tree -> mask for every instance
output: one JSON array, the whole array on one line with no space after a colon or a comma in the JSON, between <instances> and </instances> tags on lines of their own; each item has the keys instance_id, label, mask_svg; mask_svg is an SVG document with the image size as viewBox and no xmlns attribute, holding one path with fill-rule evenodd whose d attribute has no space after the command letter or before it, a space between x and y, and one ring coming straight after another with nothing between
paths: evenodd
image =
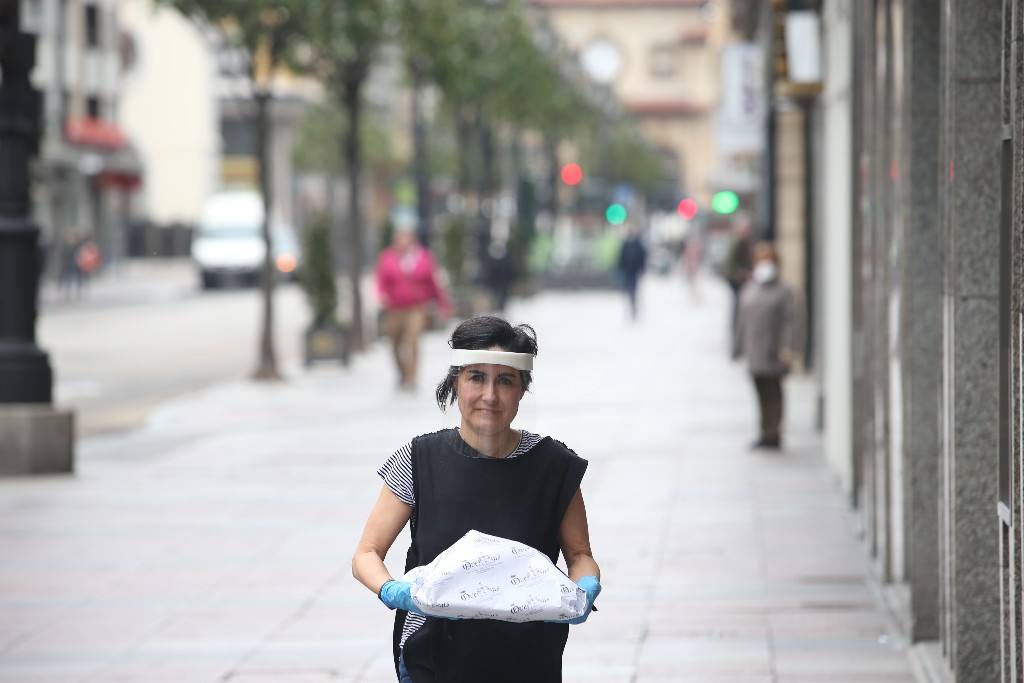
<instances>
[{"instance_id":1,"label":"tree","mask_svg":"<svg viewBox=\"0 0 1024 683\"><path fill-rule=\"evenodd\" d=\"M336 226L334 193L335 181L346 169L341 153L341 142L349 128L347 116L333 96L311 106L307 109L297 130L292 153L294 166L298 170L322 174L325 181L326 212L324 218L329 226L329 234L335 261L331 268L341 274L344 254L342 236ZM370 119L360 128L361 146L365 153L365 166L373 172L393 172L398 164L389 132L377 121Z\"/></svg>"},{"instance_id":2,"label":"tree","mask_svg":"<svg viewBox=\"0 0 1024 683\"><path fill-rule=\"evenodd\" d=\"M349 234L351 238L351 329L353 348L360 350L365 347L361 285L365 247L360 203L363 165L363 152L360 135L363 111L362 92L377 52L386 37L386 31L392 11L390 0L307 0L301 3L300 23L305 43L300 58L304 68L308 68L342 104L348 124L342 142L342 155L349 180Z\"/></svg>"},{"instance_id":3,"label":"tree","mask_svg":"<svg viewBox=\"0 0 1024 683\"><path fill-rule=\"evenodd\" d=\"M399 42L403 49L406 68L409 76L411 89L410 97L413 150L413 173L417 194L418 233L421 241L428 246L431 240L430 230L432 219L429 145L426 114L423 110L424 91L429 81L433 80L438 64L446 60L446 51L452 49L452 36L451 27L460 9L460 0L397 0L396 9Z\"/></svg>"},{"instance_id":4,"label":"tree","mask_svg":"<svg viewBox=\"0 0 1024 683\"><path fill-rule=\"evenodd\" d=\"M262 316L258 361L253 377L259 380L281 380L277 364L274 340L274 299L275 271L273 261L273 238L271 228L273 201L271 177L269 114L273 97L270 77L284 62L294 30L295 8L302 0L157 0L162 4L176 8L184 14L217 31L232 47L246 55L248 81L252 84L255 109L257 160L259 182L264 208L262 232L265 248L265 255L261 278Z\"/></svg>"}]
</instances>

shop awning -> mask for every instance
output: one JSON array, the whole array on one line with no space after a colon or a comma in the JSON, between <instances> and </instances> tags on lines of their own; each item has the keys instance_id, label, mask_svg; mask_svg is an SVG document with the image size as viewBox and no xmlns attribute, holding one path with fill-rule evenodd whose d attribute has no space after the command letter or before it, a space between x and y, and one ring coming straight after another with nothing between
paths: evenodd
<instances>
[{"instance_id":1,"label":"shop awning","mask_svg":"<svg viewBox=\"0 0 1024 683\"><path fill-rule=\"evenodd\" d=\"M104 150L115 150L124 147L127 143L127 136L114 124L97 119L86 117L69 117L65 124L65 135L67 142L72 144L92 147Z\"/></svg>"}]
</instances>

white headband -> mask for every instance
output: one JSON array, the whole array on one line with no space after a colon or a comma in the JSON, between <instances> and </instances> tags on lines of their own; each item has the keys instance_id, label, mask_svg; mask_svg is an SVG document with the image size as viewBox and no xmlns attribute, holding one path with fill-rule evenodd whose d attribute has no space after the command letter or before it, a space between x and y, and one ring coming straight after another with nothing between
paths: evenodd
<instances>
[{"instance_id":1,"label":"white headband","mask_svg":"<svg viewBox=\"0 0 1024 683\"><path fill-rule=\"evenodd\" d=\"M452 349L451 366L463 366L481 363L503 365L525 371L532 371L534 356L530 354L500 351L461 349Z\"/></svg>"}]
</instances>

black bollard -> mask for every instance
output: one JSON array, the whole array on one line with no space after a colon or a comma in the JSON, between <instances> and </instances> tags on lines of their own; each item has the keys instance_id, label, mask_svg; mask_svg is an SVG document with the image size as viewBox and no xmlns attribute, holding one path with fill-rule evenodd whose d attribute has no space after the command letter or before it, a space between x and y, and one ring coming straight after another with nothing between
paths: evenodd
<instances>
[{"instance_id":1,"label":"black bollard","mask_svg":"<svg viewBox=\"0 0 1024 683\"><path fill-rule=\"evenodd\" d=\"M52 399L52 372L47 354L37 346L35 338L38 291L41 268L39 253L39 229L31 220L29 163L39 150L42 95L31 86L29 77L35 62L35 36L21 32L19 22L19 1L0 5L0 403L50 403Z\"/></svg>"}]
</instances>

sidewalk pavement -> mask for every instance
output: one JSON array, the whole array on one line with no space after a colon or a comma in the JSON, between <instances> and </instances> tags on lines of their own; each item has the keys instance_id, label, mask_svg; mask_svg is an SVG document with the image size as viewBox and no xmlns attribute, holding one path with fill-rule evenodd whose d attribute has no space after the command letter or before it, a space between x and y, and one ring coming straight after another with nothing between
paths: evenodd
<instances>
[{"instance_id":1,"label":"sidewalk pavement","mask_svg":"<svg viewBox=\"0 0 1024 683\"><path fill-rule=\"evenodd\" d=\"M277 386L229 383L164 405L136 432L92 438L81 444L75 477L0 480L0 681L381 682L394 680L390 653L391 613L350 577L350 555L380 484L374 469L410 436L456 423L457 409L442 417L432 403L431 383L445 373L445 336L434 333L424 339L419 394L397 394L387 349L377 345L346 369L320 368ZM591 462L584 484L595 555L603 570L600 609L586 624L573 627L565 657L566 682L805 683L911 683L904 647L874 597L846 504L835 489L812 426L809 383L790 381L787 449L782 455L751 451L755 404L744 370L725 358L727 291L706 281L703 305L695 306L678 280L649 280L643 284L641 321L627 324L624 298L611 293L549 293L513 305L508 317L535 325L541 342L533 390L524 400L516 425L557 437ZM403 532L387 561L399 573L408 539Z\"/></svg>"},{"instance_id":2,"label":"sidewalk pavement","mask_svg":"<svg viewBox=\"0 0 1024 683\"><path fill-rule=\"evenodd\" d=\"M194 265L189 258L137 258L125 259L109 267L95 277L88 279L77 292L68 291L51 279L44 280L40 288L40 302L42 310L47 313L104 306L155 304L165 301L179 299L193 295L199 291L199 278Z\"/></svg>"}]
</instances>

